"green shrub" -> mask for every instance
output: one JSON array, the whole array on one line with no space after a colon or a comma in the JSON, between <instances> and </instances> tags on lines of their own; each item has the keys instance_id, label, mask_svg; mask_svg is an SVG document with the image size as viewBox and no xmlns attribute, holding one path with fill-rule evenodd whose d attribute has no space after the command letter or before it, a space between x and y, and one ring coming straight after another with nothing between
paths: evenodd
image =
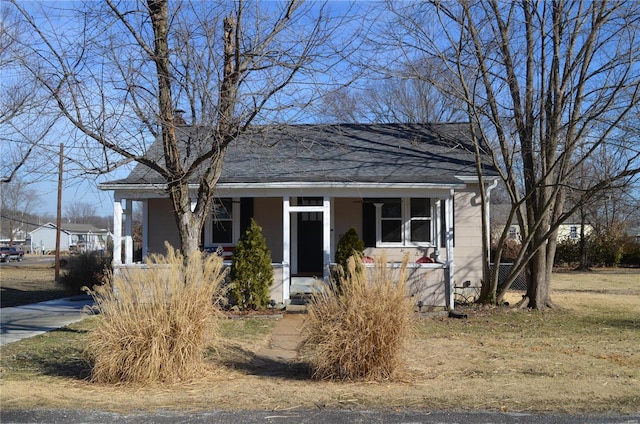
<instances>
[{"instance_id":1,"label":"green shrub","mask_svg":"<svg viewBox=\"0 0 640 424\"><path fill-rule=\"evenodd\" d=\"M274 280L271 253L267 246L261 227L251 218L250 226L239 241L233 255L230 277L230 292L237 305L242 309L264 309L270 301L270 288Z\"/></svg>"},{"instance_id":2,"label":"green shrub","mask_svg":"<svg viewBox=\"0 0 640 424\"><path fill-rule=\"evenodd\" d=\"M589 237L589 247L587 253L591 264L597 266L615 266L619 265L624 253L625 242L629 239L624 230L625 225L621 222L614 222L605 228L593 232Z\"/></svg>"},{"instance_id":3,"label":"green shrub","mask_svg":"<svg viewBox=\"0 0 640 424\"><path fill-rule=\"evenodd\" d=\"M406 257L396 276L392 268L388 268L385 256L377 259L373 268L365 268L359 255L354 255L349 259L347 272L341 273L340 290L335 280L328 289L315 293L312 297L303 329L302 352L308 357L314 378L341 380L381 380L396 377L401 364L401 352L409 336L413 314L413 308L406 284L406 268L408 261Z\"/></svg>"},{"instance_id":4,"label":"green shrub","mask_svg":"<svg viewBox=\"0 0 640 424\"><path fill-rule=\"evenodd\" d=\"M590 238L589 242L588 255L591 264L595 266L617 266L622 258L623 254L623 245L619 240L604 236L605 237Z\"/></svg>"},{"instance_id":5,"label":"green shrub","mask_svg":"<svg viewBox=\"0 0 640 424\"><path fill-rule=\"evenodd\" d=\"M554 266L571 265L576 264L580 262L580 242L577 240L573 240L566 238L557 242L555 255L554 260Z\"/></svg>"},{"instance_id":6,"label":"green shrub","mask_svg":"<svg viewBox=\"0 0 640 424\"><path fill-rule=\"evenodd\" d=\"M335 261L337 265L343 269L347 269L348 263L348 259L355 254L363 255L364 251L364 242L359 237L356 229L352 227L344 234L340 238L336 248Z\"/></svg>"},{"instance_id":7,"label":"green shrub","mask_svg":"<svg viewBox=\"0 0 640 424\"><path fill-rule=\"evenodd\" d=\"M110 269L111 263L111 257L103 255L97 252L86 252L78 255L70 256L66 261L65 268L68 270L60 276L60 282L66 290L73 294L79 294L83 293L83 287L94 287L92 286L103 284L106 275Z\"/></svg>"},{"instance_id":8,"label":"green shrub","mask_svg":"<svg viewBox=\"0 0 640 424\"><path fill-rule=\"evenodd\" d=\"M640 266L640 242L631 240L631 238L623 245L623 254L620 261L620 265L625 266L631 266L635 267Z\"/></svg>"},{"instance_id":9,"label":"green shrub","mask_svg":"<svg viewBox=\"0 0 640 424\"><path fill-rule=\"evenodd\" d=\"M91 380L98 383L143 385L153 383L170 383L190 381L202 375L207 366L204 360L205 347L216 343L219 309L216 304L221 298L221 288L224 275L222 260L214 255L203 257L199 251L189 256L187 262L179 252L168 246L168 255L154 255L148 258L144 268L122 269L116 275L110 274L108 284L96 287L91 293L96 303L95 309L100 315L100 324L88 335L87 352L92 365Z\"/></svg>"}]
</instances>

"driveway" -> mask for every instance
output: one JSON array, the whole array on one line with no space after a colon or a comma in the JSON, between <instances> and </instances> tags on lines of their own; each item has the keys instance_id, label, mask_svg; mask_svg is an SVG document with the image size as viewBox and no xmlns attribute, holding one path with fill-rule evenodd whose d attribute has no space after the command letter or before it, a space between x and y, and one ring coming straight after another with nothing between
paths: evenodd
<instances>
[{"instance_id":1,"label":"driveway","mask_svg":"<svg viewBox=\"0 0 640 424\"><path fill-rule=\"evenodd\" d=\"M14 307L0 308L0 345L3 345L50 331L81 320L86 316L81 312L85 306L93 304L91 297L86 295L72 297Z\"/></svg>"}]
</instances>

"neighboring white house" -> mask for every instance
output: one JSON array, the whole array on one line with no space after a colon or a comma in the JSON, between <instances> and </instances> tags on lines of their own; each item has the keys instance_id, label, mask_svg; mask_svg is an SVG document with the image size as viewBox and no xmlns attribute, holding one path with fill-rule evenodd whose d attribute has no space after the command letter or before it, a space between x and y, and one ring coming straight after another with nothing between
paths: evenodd
<instances>
[{"instance_id":1,"label":"neighboring white house","mask_svg":"<svg viewBox=\"0 0 640 424\"><path fill-rule=\"evenodd\" d=\"M580 240L581 228L580 224L570 223L563 223L558 228L557 240L560 241L568 240L572 241L576 241ZM521 233L519 225L511 225L509 228L508 239L515 240L519 242L521 241ZM585 237L591 234L593 227L589 224L585 224L584 229ZM499 233L493 232L494 237L499 237Z\"/></svg>"},{"instance_id":2,"label":"neighboring white house","mask_svg":"<svg viewBox=\"0 0 640 424\"><path fill-rule=\"evenodd\" d=\"M558 229L558 241L568 240L575 241L580 240L581 230L581 226L579 222L577 223L573 221L569 221L560 225ZM593 231L593 226L590 224L584 224L584 233L585 237L589 236Z\"/></svg>"},{"instance_id":3,"label":"neighboring white house","mask_svg":"<svg viewBox=\"0 0 640 424\"><path fill-rule=\"evenodd\" d=\"M109 230L96 228L95 226L88 224L77 224L67 223L61 225L60 238L60 250L74 252L97 251L101 251L106 249L108 239L112 237L112 233ZM31 251L44 253L54 251L56 247L56 225L50 222L37 228L29 233L31 237Z\"/></svg>"},{"instance_id":4,"label":"neighboring white house","mask_svg":"<svg viewBox=\"0 0 640 424\"><path fill-rule=\"evenodd\" d=\"M261 127L243 135L229 145L220 179L216 186L216 198L201 238L202 249L215 250L218 246L231 251L252 217L261 226L272 255L275 279L270 295L275 301L287 303L298 279L327 276L340 236L353 226L364 241L367 256L376 256L385 251L390 262L398 262L407 254L411 259L411 294L418 303L453 308L454 286L469 281L475 288L483 281L481 211L480 190L490 190L478 184L469 123L454 124L384 124L302 125ZM140 202L143 212L142 257L155 252L163 253L165 240L175 247L179 245L178 231L164 180L156 171L138 164L127 178L99 185L102 190L114 190L114 267L116 271L134 267L131 220L134 202ZM182 157L186 162L216 144L209 129L179 125L176 129ZM162 165L162 144L156 141L147 151L147 159ZM484 175L488 183L493 183L497 175L488 164ZM197 175L193 175L192 189L195 199ZM194 140L209 140L199 144Z\"/></svg>"},{"instance_id":5,"label":"neighboring white house","mask_svg":"<svg viewBox=\"0 0 640 424\"><path fill-rule=\"evenodd\" d=\"M491 218L491 230L492 240L494 243L498 241L504 228L511 206L507 204L494 204L491 208L492 213ZM576 241L580 240L581 228L580 219L572 215L563 223L559 225L557 237L558 242L567 240ZM521 227L515 222L508 227L507 240L513 240L519 243L521 242ZM590 224L584 224L584 233L586 237L591 234L594 227Z\"/></svg>"}]
</instances>

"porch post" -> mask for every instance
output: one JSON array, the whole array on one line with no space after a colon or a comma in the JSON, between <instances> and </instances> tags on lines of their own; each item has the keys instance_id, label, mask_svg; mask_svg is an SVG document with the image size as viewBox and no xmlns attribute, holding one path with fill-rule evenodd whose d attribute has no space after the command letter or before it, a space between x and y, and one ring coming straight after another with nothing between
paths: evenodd
<instances>
[{"instance_id":1,"label":"porch post","mask_svg":"<svg viewBox=\"0 0 640 424\"><path fill-rule=\"evenodd\" d=\"M129 264L133 263L133 251L132 228L132 219L133 215L132 206L133 201L130 199L126 199L125 220L125 264Z\"/></svg>"},{"instance_id":2,"label":"porch post","mask_svg":"<svg viewBox=\"0 0 640 424\"><path fill-rule=\"evenodd\" d=\"M440 249L445 246L442 246L442 221L444 218L441 212L442 199L436 199L435 204L435 226L434 230L435 244L435 250L433 256L433 260L440 261Z\"/></svg>"},{"instance_id":3,"label":"porch post","mask_svg":"<svg viewBox=\"0 0 640 424\"><path fill-rule=\"evenodd\" d=\"M331 199L326 196L323 199L323 214L322 212L323 220L323 277L326 279L329 275L329 265L331 261Z\"/></svg>"},{"instance_id":4,"label":"porch post","mask_svg":"<svg viewBox=\"0 0 640 424\"><path fill-rule=\"evenodd\" d=\"M122 216L123 212L121 200L114 201L113 229L113 265L122 265Z\"/></svg>"},{"instance_id":5,"label":"porch post","mask_svg":"<svg viewBox=\"0 0 640 424\"><path fill-rule=\"evenodd\" d=\"M453 227L453 218L454 214L453 207L453 200L454 192L452 189L449 196L445 199L445 216L446 238L447 266L446 271L447 289L447 306L450 311L454 308L454 260L453 237L454 232Z\"/></svg>"},{"instance_id":6,"label":"porch post","mask_svg":"<svg viewBox=\"0 0 640 424\"><path fill-rule=\"evenodd\" d=\"M283 246L282 279L283 277L282 286L283 303L286 302L290 297L290 274L291 272L290 265L290 200L289 196L283 196L283 213L282 217L283 221Z\"/></svg>"},{"instance_id":7,"label":"porch post","mask_svg":"<svg viewBox=\"0 0 640 424\"><path fill-rule=\"evenodd\" d=\"M149 200L145 199L142 204L142 259L144 260L148 255L148 243L149 229L149 225L148 218L149 220L148 209L148 201Z\"/></svg>"}]
</instances>

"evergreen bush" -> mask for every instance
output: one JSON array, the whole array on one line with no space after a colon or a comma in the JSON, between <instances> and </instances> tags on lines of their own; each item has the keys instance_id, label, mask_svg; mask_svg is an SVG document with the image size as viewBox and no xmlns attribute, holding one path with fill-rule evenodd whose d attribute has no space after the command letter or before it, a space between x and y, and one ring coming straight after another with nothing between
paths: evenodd
<instances>
[{"instance_id":1,"label":"evergreen bush","mask_svg":"<svg viewBox=\"0 0 640 424\"><path fill-rule=\"evenodd\" d=\"M624 252L622 256L620 261L620 265L625 266L637 267L640 266L640 241L635 241L629 237L628 239L624 244L623 250Z\"/></svg>"},{"instance_id":2,"label":"evergreen bush","mask_svg":"<svg viewBox=\"0 0 640 424\"><path fill-rule=\"evenodd\" d=\"M555 254L554 261L554 266L569 266L574 265L580 262L580 242L577 240L573 240L566 238L558 241Z\"/></svg>"},{"instance_id":3,"label":"evergreen bush","mask_svg":"<svg viewBox=\"0 0 640 424\"><path fill-rule=\"evenodd\" d=\"M270 288L274 280L271 253L262 234L262 228L251 218L250 226L239 241L233 255L230 276L230 293L240 309L264 309L270 301Z\"/></svg>"},{"instance_id":4,"label":"evergreen bush","mask_svg":"<svg viewBox=\"0 0 640 424\"><path fill-rule=\"evenodd\" d=\"M613 267L619 265L624 253L624 246L621 238L611 234L606 233L598 236L592 235L589 239L588 250L588 254L591 264L595 266Z\"/></svg>"},{"instance_id":5,"label":"evergreen bush","mask_svg":"<svg viewBox=\"0 0 640 424\"><path fill-rule=\"evenodd\" d=\"M362 256L364 252L364 242L359 237L355 228L352 227L344 234L340 238L336 248L335 261L337 265L343 269L347 269L348 259L355 254Z\"/></svg>"}]
</instances>

